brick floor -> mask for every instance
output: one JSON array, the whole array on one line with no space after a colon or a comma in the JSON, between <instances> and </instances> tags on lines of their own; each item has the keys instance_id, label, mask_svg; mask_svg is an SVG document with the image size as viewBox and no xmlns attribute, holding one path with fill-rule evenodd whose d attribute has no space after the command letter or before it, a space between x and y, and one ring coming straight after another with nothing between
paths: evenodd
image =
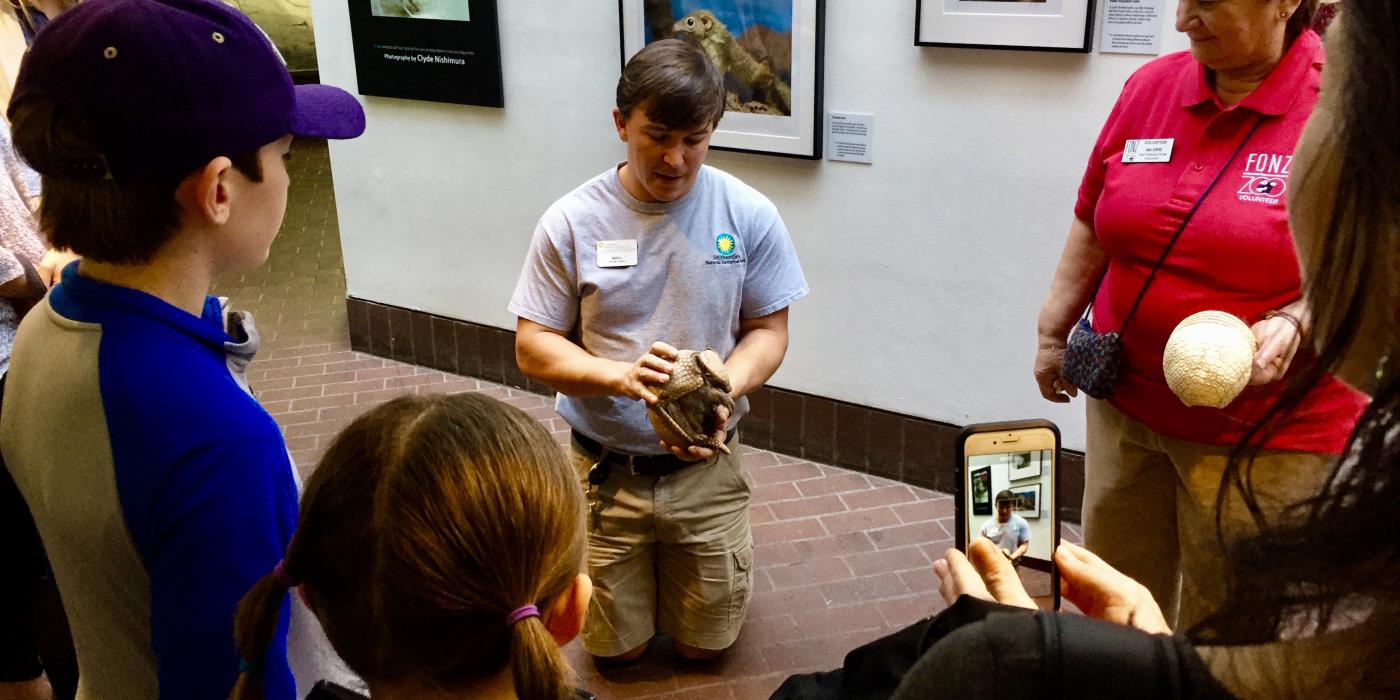
<instances>
[{"instance_id":1,"label":"brick floor","mask_svg":"<svg viewBox=\"0 0 1400 700\"><path fill-rule=\"evenodd\" d=\"M756 547L754 590L748 621L734 648L716 662L683 664L660 639L641 661L621 668L597 669L576 642L565 649L583 684L602 698L701 698L711 700L766 698L789 674L837 667L848 650L942 609L930 563L951 545L953 503L948 495L771 452L746 449L742 460L753 489L751 512ZM286 221L267 264L236 279L223 280L216 291L255 314L264 344L248 375L256 394L283 427L289 448L303 476L308 475L336 432L366 409L402 394L479 391L521 407L543 423L565 444L568 431L547 398L491 383L413 366L349 350L345 313L346 290L327 150L324 142L300 141L294 146L293 177ZM1066 539L1079 540L1079 528L1066 524Z\"/></svg>"}]
</instances>

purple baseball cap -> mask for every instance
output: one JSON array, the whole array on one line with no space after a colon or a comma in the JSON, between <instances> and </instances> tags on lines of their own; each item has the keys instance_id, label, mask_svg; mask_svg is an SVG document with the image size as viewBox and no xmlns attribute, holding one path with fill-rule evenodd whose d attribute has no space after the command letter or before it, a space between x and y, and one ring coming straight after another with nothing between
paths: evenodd
<instances>
[{"instance_id":1,"label":"purple baseball cap","mask_svg":"<svg viewBox=\"0 0 1400 700\"><path fill-rule=\"evenodd\" d=\"M305 137L344 139L359 136L366 128L363 107L345 90L323 85L294 86L286 66L266 35L246 15L217 0L89 0L61 14L38 34L23 61L9 109L35 98L53 101L57 113L69 113L94 126L108 172L113 176L186 175L216 157L248 154L289 134ZM40 171L49 176L74 175L72 169L53 173Z\"/></svg>"}]
</instances>

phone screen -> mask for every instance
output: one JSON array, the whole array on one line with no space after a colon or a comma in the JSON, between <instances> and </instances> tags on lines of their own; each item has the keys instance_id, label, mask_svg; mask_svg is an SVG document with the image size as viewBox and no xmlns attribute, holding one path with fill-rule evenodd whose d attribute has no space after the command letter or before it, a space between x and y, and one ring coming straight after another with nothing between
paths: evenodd
<instances>
[{"instance_id":1,"label":"phone screen","mask_svg":"<svg viewBox=\"0 0 1400 700\"><path fill-rule=\"evenodd\" d=\"M963 551L976 537L990 540L1015 567L1028 593L1046 608L1053 608L1056 596L1052 576L1052 554L1058 539L1057 499L1055 474L1057 450L1053 431L1041 427L1024 430L1009 430L969 435L964 445L964 456L960 531L963 539L959 544Z\"/></svg>"}]
</instances>

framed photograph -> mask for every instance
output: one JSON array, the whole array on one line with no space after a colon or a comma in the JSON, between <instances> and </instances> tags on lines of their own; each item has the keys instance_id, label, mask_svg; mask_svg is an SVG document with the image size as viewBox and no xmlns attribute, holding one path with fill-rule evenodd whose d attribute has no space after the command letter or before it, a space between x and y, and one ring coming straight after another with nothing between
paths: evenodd
<instances>
[{"instance_id":1,"label":"framed photograph","mask_svg":"<svg viewBox=\"0 0 1400 700\"><path fill-rule=\"evenodd\" d=\"M359 94L503 108L503 82L496 0L349 0L350 16Z\"/></svg>"},{"instance_id":2,"label":"framed photograph","mask_svg":"<svg viewBox=\"0 0 1400 700\"><path fill-rule=\"evenodd\" d=\"M972 510L974 515L991 515L993 510L992 505L991 483L992 483L991 467L985 467L973 470L969 474L970 478Z\"/></svg>"},{"instance_id":3,"label":"framed photograph","mask_svg":"<svg viewBox=\"0 0 1400 700\"><path fill-rule=\"evenodd\" d=\"M1074 52L1085 53L1091 51L1094 4L1093 0L917 0L915 45L932 46Z\"/></svg>"},{"instance_id":4,"label":"framed photograph","mask_svg":"<svg viewBox=\"0 0 1400 700\"><path fill-rule=\"evenodd\" d=\"M1011 454L1008 473L1008 481L1014 481L1040 477L1042 470L1041 451L1021 452Z\"/></svg>"},{"instance_id":5,"label":"framed photograph","mask_svg":"<svg viewBox=\"0 0 1400 700\"><path fill-rule=\"evenodd\" d=\"M697 43L725 74L727 111L711 141L712 148L812 159L821 158L823 111L823 34L824 0L619 0L623 64L649 42L669 38L679 38Z\"/></svg>"},{"instance_id":6,"label":"framed photograph","mask_svg":"<svg viewBox=\"0 0 1400 700\"><path fill-rule=\"evenodd\" d=\"M1041 484L1020 486L1012 486L1010 489L1017 498L1013 513L1027 519L1035 519L1040 518Z\"/></svg>"}]
</instances>

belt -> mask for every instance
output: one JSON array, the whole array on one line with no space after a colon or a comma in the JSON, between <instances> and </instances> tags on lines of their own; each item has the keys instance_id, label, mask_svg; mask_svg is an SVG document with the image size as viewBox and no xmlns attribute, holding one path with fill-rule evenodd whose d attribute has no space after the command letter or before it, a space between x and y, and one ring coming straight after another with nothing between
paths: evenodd
<instances>
[{"instance_id":1,"label":"belt","mask_svg":"<svg viewBox=\"0 0 1400 700\"><path fill-rule=\"evenodd\" d=\"M633 455L616 451L583 434L576 430L571 430L572 439L585 453L597 459L600 465L614 466L626 469L633 475L644 476L665 476L702 462L681 460L673 454L641 455ZM726 444L733 440L737 428L728 431L725 437Z\"/></svg>"}]
</instances>

